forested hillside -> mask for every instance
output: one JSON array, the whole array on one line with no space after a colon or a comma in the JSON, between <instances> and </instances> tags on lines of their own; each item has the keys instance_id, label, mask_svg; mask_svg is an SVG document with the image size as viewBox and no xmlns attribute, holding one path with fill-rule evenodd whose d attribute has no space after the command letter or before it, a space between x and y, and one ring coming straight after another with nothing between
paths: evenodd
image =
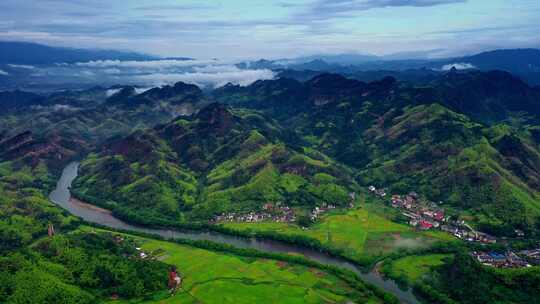
<instances>
[{"instance_id":1,"label":"forested hillside","mask_svg":"<svg viewBox=\"0 0 540 304\"><path fill-rule=\"evenodd\" d=\"M178 118L167 124L145 131L139 131L123 139L112 141L85 160L76 188L79 194L117 208L131 204L151 208L153 213L162 214L181 221L205 219L222 212L258 210L267 202L284 202L291 205L320 205L324 203L347 204L347 194L369 185L388 188L395 193L417 192L433 201L441 201L449 208L465 211L473 217L473 222L484 230L499 235L512 234L514 229L523 229L535 234L540 213L538 173L540 166L539 142L537 137L539 93L511 75L500 72L465 72L450 71L427 87L417 87L399 83L392 78L366 83L330 74L320 75L304 83L286 79L260 81L246 87L226 86L213 92L209 98L228 104L229 108L212 105L193 116Z\"/></svg>"}]
</instances>

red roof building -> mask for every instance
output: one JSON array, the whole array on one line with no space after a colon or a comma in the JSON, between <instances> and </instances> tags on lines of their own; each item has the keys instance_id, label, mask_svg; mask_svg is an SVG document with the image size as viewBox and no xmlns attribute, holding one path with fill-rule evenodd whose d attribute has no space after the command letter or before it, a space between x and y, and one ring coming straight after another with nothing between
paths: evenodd
<instances>
[{"instance_id":1,"label":"red roof building","mask_svg":"<svg viewBox=\"0 0 540 304\"><path fill-rule=\"evenodd\" d=\"M425 230L431 229L433 226L432 224L426 221L420 221L419 225L420 229Z\"/></svg>"},{"instance_id":2,"label":"red roof building","mask_svg":"<svg viewBox=\"0 0 540 304\"><path fill-rule=\"evenodd\" d=\"M444 213L442 212L435 212L433 218L438 221L442 221L444 218Z\"/></svg>"}]
</instances>

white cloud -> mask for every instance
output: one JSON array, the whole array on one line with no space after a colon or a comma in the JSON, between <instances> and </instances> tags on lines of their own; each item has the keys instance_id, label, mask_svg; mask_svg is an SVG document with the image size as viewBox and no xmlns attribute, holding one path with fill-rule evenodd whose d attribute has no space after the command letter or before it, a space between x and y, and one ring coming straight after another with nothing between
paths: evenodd
<instances>
[{"instance_id":1,"label":"white cloud","mask_svg":"<svg viewBox=\"0 0 540 304\"><path fill-rule=\"evenodd\" d=\"M462 70L473 69L477 68L475 66L469 63L453 63L451 64L447 64L442 66L441 70L444 71L448 71L454 68L458 70Z\"/></svg>"},{"instance_id":2,"label":"white cloud","mask_svg":"<svg viewBox=\"0 0 540 304\"><path fill-rule=\"evenodd\" d=\"M7 76L10 74L8 72L1 70L0 71L0 76Z\"/></svg>"},{"instance_id":3,"label":"white cloud","mask_svg":"<svg viewBox=\"0 0 540 304\"><path fill-rule=\"evenodd\" d=\"M235 72L240 71L242 70L236 67L237 66L229 65L208 65L204 66L200 66L192 68L195 72L206 73L214 73L231 72Z\"/></svg>"},{"instance_id":4,"label":"white cloud","mask_svg":"<svg viewBox=\"0 0 540 304\"><path fill-rule=\"evenodd\" d=\"M106 92L106 96L109 97L110 97L121 91L121 88L118 88L114 89L108 89ZM145 92L153 88L154 87L137 87L139 88L135 88L135 94L140 94Z\"/></svg>"},{"instance_id":5,"label":"white cloud","mask_svg":"<svg viewBox=\"0 0 540 304\"><path fill-rule=\"evenodd\" d=\"M120 74L121 72L121 70L117 68L105 68L107 69L103 69L103 72L107 74L112 74L112 75L116 74Z\"/></svg>"},{"instance_id":6,"label":"white cloud","mask_svg":"<svg viewBox=\"0 0 540 304\"><path fill-rule=\"evenodd\" d=\"M106 92L106 96L109 97L110 97L117 93L122 89L119 88L117 89L108 89Z\"/></svg>"},{"instance_id":7,"label":"white cloud","mask_svg":"<svg viewBox=\"0 0 540 304\"><path fill-rule=\"evenodd\" d=\"M84 77L91 78L95 77L98 75L94 72L89 70L82 70L74 74L74 76Z\"/></svg>"},{"instance_id":8,"label":"white cloud","mask_svg":"<svg viewBox=\"0 0 540 304\"><path fill-rule=\"evenodd\" d=\"M223 71L214 73L206 72L171 73L159 73L137 76L135 77L136 81L148 84L162 85L167 84L171 84L180 81L195 84L202 87L212 87L214 88L222 86L230 82L231 83L245 86L262 79L273 79L276 75L270 70L265 69L257 70L243 70L230 68L228 71Z\"/></svg>"},{"instance_id":9,"label":"white cloud","mask_svg":"<svg viewBox=\"0 0 540 304\"><path fill-rule=\"evenodd\" d=\"M154 87L142 87L138 88L135 88L135 92L136 94L140 94L145 92L153 88Z\"/></svg>"},{"instance_id":10,"label":"white cloud","mask_svg":"<svg viewBox=\"0 0 540 304\"><path fill-rule=\"evenodd\" d=\"M52 106L53 111L73 111L81 109L79 108L67 105L63 105L57 104Z\"/></svg>"},{"instance_id":11,"label":"white cloud","mask_svg":"<svg viewBox=\"0 0 540 304\"><path fill-rule=\"evenodd\" d=\"M23 69L27 69L31 70L36 68L35 67L31 65L22 65L12 64L8 64L9 67L14 68Z\"/></svg>"},{"instance_id":12,"label":"white cloud","mask_svg":"<svg viewBox=\"0 0 540 304\"><path fill-rule=\"evenodd\" d=\"M113 60L82 62L72 64L64 63L58 64L48 67L36 67L31 76L39 79L43 83L52 82L56 85L64 82L92 84L103 86L110 86L118 84L138 86L135 93L139 94L153 87L173 84L179 81L195 84L201 87L215 88L230 83L241 85L248 85L260 79L272 79L276 75L269 69L240 69L234 65L233 61L228 62L215 60L185 60L170 59L166 60L142 61L123 61ZM118 89L108 89L106 95L111 96L118 92Z\"/></svg>"},{"instance_id":13,"label":"white cloud","mask_svg":"<svg viewBox=\"0 0 540 304\"><path fill-rule=\"evenodd\" d=\"M59 111L76 111L82 109L78 107L69 106L71 105L55 104L57 105L49 106L45 106L37 105L31 106L31 109L36 110L40 110Z\"/></svg>"},{"instance_id":14,"label":"white cloud","mask_svg":"<svg viewBox=\"0 0 540 304\"><path fill-rule=\"evenodd\" d=\"M203 65L214 64L218 62L214 60L177 60L173 59L171 60L160 60L138 61L131 61L109 60L103 60L84 62L75 63L76 66L84 67L101 68L109 68L113 67L120 68L146 68L159 69L181 67L190 67L199 65Z\"/></svg>"}]
</instances>

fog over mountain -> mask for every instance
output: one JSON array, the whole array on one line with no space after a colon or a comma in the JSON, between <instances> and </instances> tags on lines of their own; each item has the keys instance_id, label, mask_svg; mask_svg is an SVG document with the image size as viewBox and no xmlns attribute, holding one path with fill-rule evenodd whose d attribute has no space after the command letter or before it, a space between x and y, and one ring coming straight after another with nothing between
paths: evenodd
<instances>
[{"instance_id":1,"label":"fog over mountain","mask_svg":"<svg viewBox=\"0 0 540 304\"><path fill-rule=\"evenodd\" d=\"M184 57L176 58L166 58L114 51L58 48L36 44L12 42L0 43L0 53L5 55L0 64L0 87L5 89L22 88L52 89L65 87L80 88L98 85L109 86L116 84L136 85L146 87L160 86L181 81L198 85L204 88L214 88L230 83L242 85L248 85L259 79L272 79L276 73L268 69L241 69L235 66L233 62L221 61L216 59L204 60L192 59ZM32 56L36 51L40 54L39 59Z\"/></svg>"},{"instance_id":2,"label":"fog over mountain","mask_svg":"<svg viewBox=\"0 0 540 304\"><path fill-rule=\"evenodd\" d=\"M540 50L533 49L497 50L464 57L431 59L414 59L416 54L409 54L414 57L410 59L393 59L407 54L386 57L357 53L312 55L286 59L269 60L263 59L255 61L208 59L197 59L185 57L165 58L126 52L83 49L58 48L36 44L12 42L0 43L0 53L7 54L0 64L0 89L52 90L66 88L86 88L98 85L107 87L118 84L152 87L175 83L179 81L194 84L206 89L217 88L228 83L246 86L258 80L272 79L288 70L302 72L308 76L297 78L302 79L314 76L314 72L329 72L344 73L363 80L373 80L385 74L409 80L410 76L418 73L428 75L434 72L444 72L454 68L458 70L473 69L489 70L496 69L504 70L514 73L534 85L540 84ZM45 50L37 59L30 55L36 49ZM400 76L387 71L402 71ZM376 72L371 76L365 76L368 71ZM18 50L18 55L12 52ZM418 70L413 72L407 70Z\"/></svg>"}]
</instances>

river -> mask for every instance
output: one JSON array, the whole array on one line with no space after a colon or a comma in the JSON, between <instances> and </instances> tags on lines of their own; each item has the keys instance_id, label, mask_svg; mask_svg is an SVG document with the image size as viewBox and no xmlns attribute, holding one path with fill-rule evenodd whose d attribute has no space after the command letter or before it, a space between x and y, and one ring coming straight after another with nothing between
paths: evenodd
<instances>
[{"instance_id":1,"label":"river","mask_svg":"<svg viewBox=\"0 0 540 304\"><path fill-rule=\"evenodd\" d=\"M400 289L394 281L390 280L384 280L377 272L363 273L352 263L338 257L334 257L315 250L294 245L271 240L264 240L253 238L246 238L227 235L214 232L201 232L197 231L189 232L164 229L155 229L129 224L121 220L114 217L110 211L82 202L76 200L71 197L70 188L73 181L77 176L78 172L79 163L73 162L64 168L55 190L50 193L49 199L72 214L81 218L88 222L94 223L113 228L147 233L173 239L207 240L218 243L224 243L241 248L249 248L267 252L278 253L293 253L300 254L319 263L332 265L350 270L356 273L364 280L396 296L403 304L419 304L419 302L410 290L405 291Z\"/></svg>"}]
</instances>

